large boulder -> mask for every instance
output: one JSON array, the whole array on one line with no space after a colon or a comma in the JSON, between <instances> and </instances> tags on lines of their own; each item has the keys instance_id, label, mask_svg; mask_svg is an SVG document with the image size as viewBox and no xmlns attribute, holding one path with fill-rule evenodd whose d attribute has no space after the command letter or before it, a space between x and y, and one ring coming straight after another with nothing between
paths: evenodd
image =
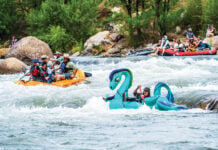
<instances>
[{"instance_id":1,"label":"large boulder","mask_svg":"<svg viewBox=\"0 0 218 150\"><path fill-rule=\"evenodd\" d=\"M16 73L25 72L27 68L27 65L25 64L21 61L16 58L12 57L10 58L8 58L2 61L0 61L0 74L9 74Z\"/></svg>"},{"instance_id":2,"label":"large boulder","mask_svg":"<svg viewBox=\"0 0 218 150\"><path fill-rule=\"evenodd\" d=\"M123 37L124 36L119 33L111 33L109 36L110 40L113 42L117 42L123 38Z\"/></svg>"},{"instance_id":3,"label":"large boulder","mask_svg":"<svg viewBox=\"0 0 218 150\"><path fill-rule=\"evenodd\" d=\"M199 108L206 110L214 110L218 111L218 95L212 95L210 96L204 97L204 98L200 100L198 104L197 104Z\"/></svg>"},{"instance_id":4,"label":"large boulder","mask_svg":"<svg viewBox=\"0 0 218 150\"><path fill-rule=\"evenodd\" d=\"M9 49L7 48L1 48L0 51L0 58L5 58L5 57L8 53Z\"/></svg>"},{"instance_id":5,"label":"large boulder","mask_svg":"<svg viewBox=\"0 0 218 150\"><path fill-rule=\"evenodd\" d=\"M11 47L7 56L6 56L7 58L11 57L15 57L27 63L31 62L32 59L41 57L42 55L46 55L50 57L53 57L52 51L51 50L49 46L49 45L33 36L29 36L24 38L23 38L16 43L12 48Z\"/></svg>"},{"instance_id":6,"label":"large boulder","mask_svg":"<svg viewBox=\"0 0 218 150\"><path fill-rule=\"evenodd\" d=\"M85 49L82 53L82 55L87 55L93 51L91 50L95 47L97 47L101 45L106 46L106 45L110 45L112 44L110 40L108 38L110 32L108 31L104 31L100 32L96 34L93 36L92 36L85 42L84 47Z\"/></svg>"},{"instance_id":7,"label":"large boulder","mask_svg":"<svg viewBox=\"0 0 218 150\"><path fill-rule=\"evenodd\" d=\"M208 44L212 46L213 47L214 47L218 49L218 36L214 36L214 37L204 39L204 41L203 42Z\"/></svg>"}]
</instances>

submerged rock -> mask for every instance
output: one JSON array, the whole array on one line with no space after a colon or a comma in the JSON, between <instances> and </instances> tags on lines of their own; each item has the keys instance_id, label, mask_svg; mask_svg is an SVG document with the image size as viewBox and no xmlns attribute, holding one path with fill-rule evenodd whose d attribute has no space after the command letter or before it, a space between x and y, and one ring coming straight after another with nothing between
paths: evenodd
<instances>
[{"instance_id":1,"label":"submerged rock","mask_svg":"<svg viewBox=\"0 0 218 150\"><path fill-rule=\"evenodd\" d=\"M7 58L12 57L18 58L18 59L27 63L31 62L32 59L37 58L38 58L43 55L46 55L50 57L54 57L53 56L52 52L48 44L40 40L35 37L31 36L30 36L23 38L19 41L11 48L10 49L8 55L6 56Z\"/></svg>"},{"instance_id":2,"label":"submerged rock","mask_svg":"<svg viewBox=\"0 0 218 150\"><path fill-rule=\"evenodd\" d=\"M27 68L27 65L23 63L23 62L17 59L18 58L10 57L12 58L8 58L0 62L0 74L11 74L16 73L25 72Z\"/></svg>"},{"instance_id":3,"label":"submerged rock","mask_svg":"<svg viewBox=\"0 0 218 150\"><path fill-rule=\"evenodd\" d=\"M218 111L218 95L212 95L210 96L204 97L204 98L200 100L200 102L196 105L200 108L206 110L214 110Z\"/></svg>"}]
</instances>

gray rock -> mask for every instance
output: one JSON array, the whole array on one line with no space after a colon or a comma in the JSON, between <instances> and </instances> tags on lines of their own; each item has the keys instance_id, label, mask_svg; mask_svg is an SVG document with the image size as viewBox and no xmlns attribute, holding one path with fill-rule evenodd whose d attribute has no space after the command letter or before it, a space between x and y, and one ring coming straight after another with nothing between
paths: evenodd
<instances>
[{"instance_id":1,"label":"gray rock","mask_svg":"<svg viewBox=\"0 0 218 150\"><path fill-rule=\"evenodd\" d=\"M111 42L107 39L108 34L109 36L109 31L103 31L101 32L100 32L92 36L85 42L84 47L86 49L92 49L94 45L95 46L98 46L102 44L107 44Z\"/></svg>"},{"instance_id":2,"label":"gray rock","mask_svg":"<svg viewBox=\"0 0 218 150\"><path fill-rule=\"evenodd\" d=\"M50 57L53 57L52 51L51 50L49 46L49 45L33 36L30 36L23 38L19 41L11 48L10 48L9 52L6 57L8 58L10 57L14 57L27 63L33 61L31 60L35 58L39 58L43 55L46 55Z\"/></svg>"},{"instance_id":3,"label":"gray rock","mask_svg":"<svg viewBox=\"0 0 218 150\"><path fill-rule=\"evenodd\" d=\"M109 36L112 42L117 42L123 38L123 36L121 34L117 33L111 33L113 34L109 34L111 35Z\"/></svg>"},{"instance_id":4,"label":"gray rock","mask_svg":"<svg viewBox=\"0 0 218 150\"><path fill-rule=\"evenodd\" d=\"M80 54L80 52L77 52L72 55L73 56L79 56Z\"/></svg>"},{"instance_id":5,"label":"gray rock","mask_svg":"<svg viewBox=\"0 0 218 150\"><path fill-rule=\"evenodd\" d=\"M206 43L212 46L213 47L217 48L218 50L218 36L214 36L214 37L204 39L203 42L204 43Z\"/></svg>"},{"instance_id":6,"label":"gray rock","mask_svg":"<svg viewBox=\"0 0 218 150\"><path fill-rule=\"evenodd\" d=\"M27 65L23 63L23 62L17 59L18 58L10 57L12 58L8 58L0 62L0 74L11 74L16 73L25 72L27 68Z\"/></svg>"},{"instance_id":7,"label":"gray rock","mask_svg":"<svg viewBox=\"0 0 218 150\"><path fill-rule=\"evenodd\" d=\"M112 48L108 50L107 53L109 54L113 54L120 53L120 49L118 48Z\"/></svg>"},{"instance_id":8,"label":"gray rock","mask_svg":"<svg viewBox=\"0 0 218 150\"><path fill-rule=\"evenodd\" d=\"M201 99L199 103L197 104L199 108L206 110L214 110L218 111L218 95L210 95L212 96L203 97L205 98Z\"/></svg>"}]
</instances>

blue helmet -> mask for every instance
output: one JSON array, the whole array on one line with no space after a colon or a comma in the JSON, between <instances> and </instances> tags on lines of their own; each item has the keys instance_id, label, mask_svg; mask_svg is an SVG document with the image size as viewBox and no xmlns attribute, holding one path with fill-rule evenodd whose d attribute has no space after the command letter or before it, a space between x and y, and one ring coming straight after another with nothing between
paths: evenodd
<instances>
[{"instance_id":1,"label":"blue helmet","mask_svg":"<svg viewBox=\"0 0 218 150\"><path fill-rule=\"evenodd\" d=\"M38 58L34 58L36 59L33 59L33 63L40 63L39 59Z\"/></svg>"}]
</instances>

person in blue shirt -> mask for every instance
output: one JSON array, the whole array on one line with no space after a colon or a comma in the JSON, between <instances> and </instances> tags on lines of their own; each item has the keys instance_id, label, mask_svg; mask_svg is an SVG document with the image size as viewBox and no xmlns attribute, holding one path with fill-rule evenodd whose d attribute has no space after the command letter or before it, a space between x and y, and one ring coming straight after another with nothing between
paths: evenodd
<instances>
[{"instance_id":1,"label":"person in blue shirt","mask_svg":"<svg viewBox=\"0 0 218 150\"><path fill-rule=\"evenodd\" d=\"M170 44L167 36L165 34L164 37L163 36L160 48L169 49L170 48Z\"/></svg>"},{"instance_id":2,"label":"person in blue shirt","mask_svg":"<svg viewBox=\"0 0 218 150\"><path fill-rule=\"evenodd\" d=\"M196 38L192 30L192 28L189 28L186 33L187 42L189 43L191 40L195 40Z\"/></svg>"}]
</instances>

